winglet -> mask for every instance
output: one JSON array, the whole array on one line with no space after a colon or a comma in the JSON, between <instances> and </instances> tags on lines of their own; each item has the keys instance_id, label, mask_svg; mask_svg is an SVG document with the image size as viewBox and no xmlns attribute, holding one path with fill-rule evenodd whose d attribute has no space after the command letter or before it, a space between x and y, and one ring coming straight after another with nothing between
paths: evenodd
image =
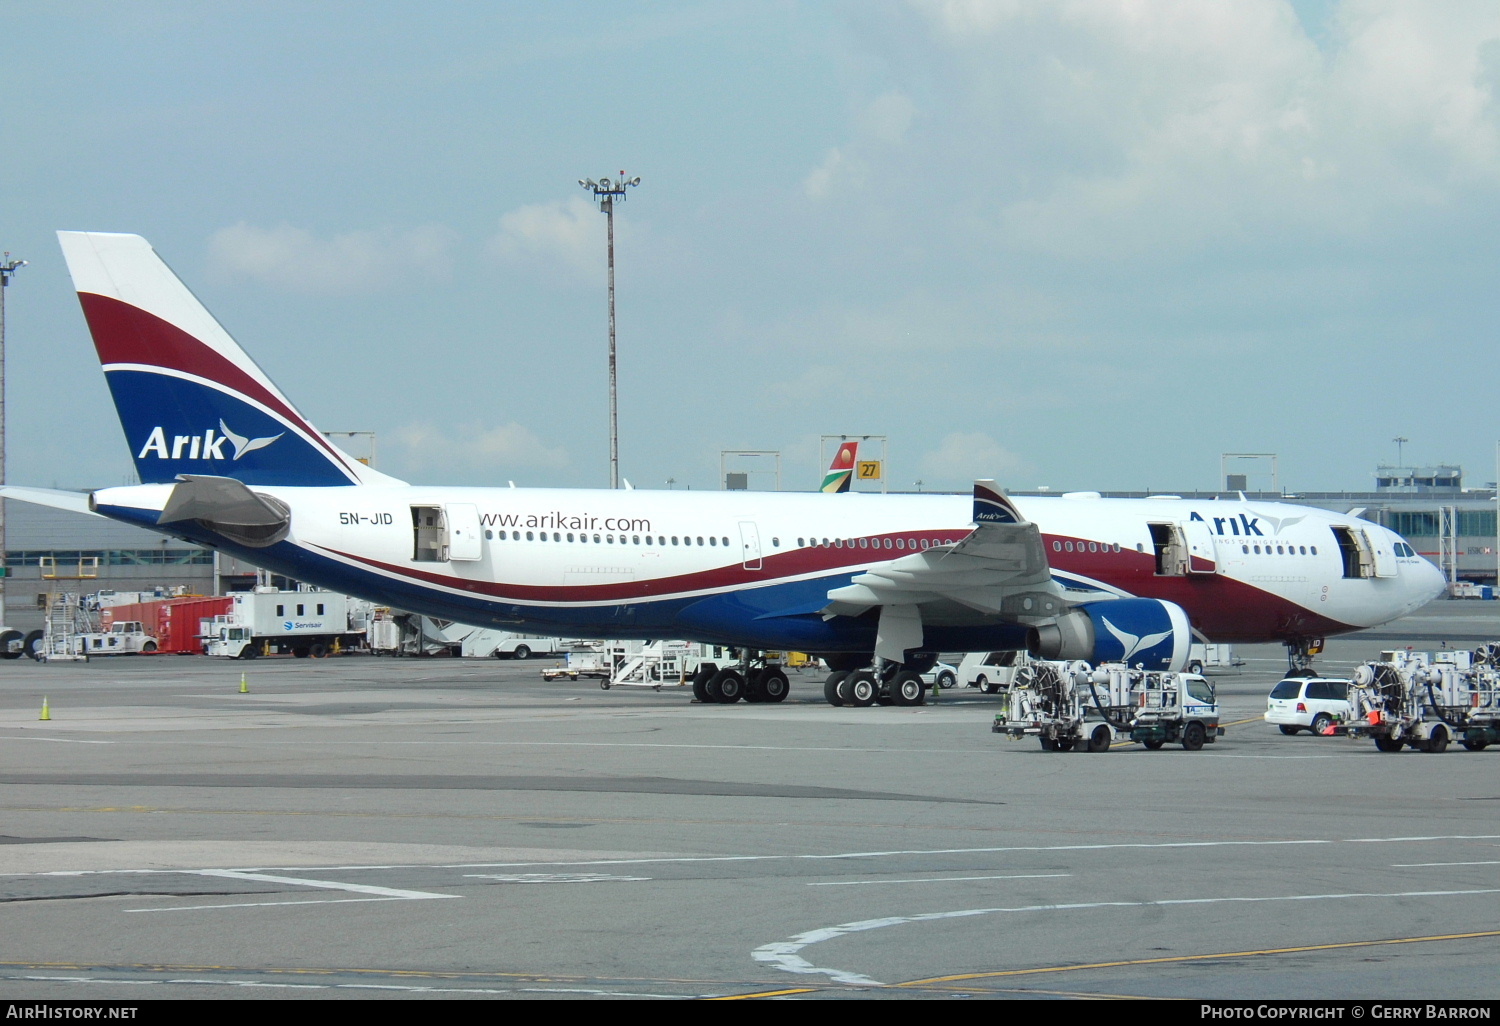
<instances>
[{"instance_id":1,"label":"winglet","mask_svg":"<svg viewBox=\"0 0 1500 1026\"><path fill-rule=\"evenodd\" d=\"M1021 524L1026 522L1007 495L1001 490L994 480L984 479L975 481L973 488L973 520L976 524L991 523Z\"/></svg>"}]
</instances>

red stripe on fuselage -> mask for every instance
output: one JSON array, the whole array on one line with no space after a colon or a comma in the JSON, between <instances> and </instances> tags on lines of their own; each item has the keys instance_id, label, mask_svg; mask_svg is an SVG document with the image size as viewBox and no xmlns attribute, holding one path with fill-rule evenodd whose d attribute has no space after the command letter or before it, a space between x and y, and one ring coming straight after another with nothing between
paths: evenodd
<instances>
[{"instance_id":1,"label":"red stripe on fuselage","mask_svg":"<svg viewBox=\"0 0 1500 1026\"><path fill-rule=\"evenodd\" d=\"M1362 629L1318 614L1292 601L1237 579L1214 573L1173 576L1156 575L1156 554L1127 548L1116 551L1086 552L1089 539L1044 535L1049 565L1056 571L1099 582L1129 594L1175 602L1187 612L1193 626L1213 641L1252 643L1299 637L1323 637ZM1076 551L1053 551L1052 541L1074 544ZM1200 559L1196 565L1212 565Z\"/></svg>"},{"instance_id":2,"label":"red stripe on fuselage","mask_svg":"<svg viewBox=\"0 0 1500 1026\"><path fill-rule=\"evenodd\" d=\"M594 585L529 585L468 579L389 563L331 548L324 551L400 576L438 586L511 601L579 602L585 603L642 601L687 593L734 590L739 588L784 583L790 578L863 570L913 552L883 549L884 538L925 539L930 545L958 539L962 532L923 531L868 537L881 543L880 556L872 560L873 550L834 546L807 547L762 556L762 569L752 570L736 564L683 574ZM601 563L616 551L589 542L587 550L574 546L568 554L578 563ZM504 566L506 546L569 545L565 542L525 542L503 541L491 550L495 562ZM633 545L625 552L631 557L653 551Z\"/></svg>"}]
</instances>

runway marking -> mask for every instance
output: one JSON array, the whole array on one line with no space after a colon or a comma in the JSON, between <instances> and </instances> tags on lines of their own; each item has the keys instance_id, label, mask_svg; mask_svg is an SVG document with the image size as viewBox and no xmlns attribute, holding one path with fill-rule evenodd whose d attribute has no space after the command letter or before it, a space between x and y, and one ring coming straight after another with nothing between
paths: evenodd
<instances>
[{"instance_id":1,"label":"runway marking","mask_svg":"<svg viewBox=\"0 0 1500 1026\"><path fill-rule=\"evenodd\" d=\"M315 880L239 870L216 869L186 871L196 875L262 882L280 883L324 889L340 890L389 898L417 900L456 898L461 897L457 895L421 891L397 889L368 885L356 884L339 881Z\"/></svg>"},{"instance_id":2,"label":"runway marking","mask_svg":"<svg viewBox=\"0 0 1500 1026\"><path fill-rule=\"evenodd\" d=\"M483 879L509 883L534 884L611 882L649 882L652 878L632 876L618 876L606 874L588 873L571 874L562 873L558 874L465 874L465 878Z\"/></svg>"},{"instance_id":3,"label":"runway marking","mask_svg":"<svg viewBox=\"0 0 1500 1026\"><path fill-rule=\"evenodd\" d=\"M786 972L803 975L824 975L835 982L869 986L889 986L869 977L843 969L814 966L798 953L805 948L824 941L891 926L1014 912L1060 912L1107 908L1132 908L1227 904L1250 904L1297 901L1345 901L1363 898L1392 899L1414 897L1469 896L1500 893L1500 888L1486 889L1375 893L1371 892L1269 896L1167 899L1152 901L1109 901L969 909L858 921L804 932L785 941L769 943L753 950L751 958Z\"/></svg>"},{"instance_id":4,"label":"runway marking","mask_svg":"<svg viewBox=\"0 0 1500 1026\"><path fill-rule=\"evenodd\" d=\"M330 904L337 903L360 903L392 901L401 899L382 897L333 899L318 899L299 901L279 901L218 904L156 908L138 908L121 910L130 913L146 913L235 908Z\"/></svg>"},{"instance_id":5,"label":"runway marking","mask_svg":"<svg viewBox=\"0 0 1500 1026\"><path fill-rule=\"evenodd\" d=\"M111 745L117 743L113 741L89 740L35 736L0 736L0 740L44 741L58 743L73 743L103 745Z\"/></svg>"},{"instance_id":6,"label":"runway marking","mask_svg":"<svg viewBox=\"0 0 1500 1026\"><path fill-rule=\"evenodd\" d=\"M1371 946L1394 945L1495 937L1500 936L1500 930L1483 932L1347 942L1195 955L1154 957L1146 959L1126 960L1086 964L963 974L915 980L893 985L897 987L915 987L940 983L979 979L1055 973L1081 970L1192 962L1236 958L1290 954Z\"/></svg>"},{"instance_id":7,"label":"runway marking","mask_svg":"<svg viewBox=\"0 0 1500 1026\"><path fill-rule=\"evenodd\" d=\"M719 855L509 862L388 864L369 864L299 867L273 867L283 871L315 872L436 868L445 869L473 869L551 866L629 865L811 860L828 861L891 857L1026 852L1089 851L1234 847L1318 846L1348 843L1401 843L1431 841L1500 841L1500 834L1485 835L1443 835L1358 838L1107 843L1086 844L978 847L934 849L900 849L820 854ZM158 870L95 870L88 873L130 872L162 872ZM0 876L53 875L45 873L21 873Z\"/></svg>"},{"instance_id":8,"label":"runway marking","mask_svg":"<svg viewBox=\"0 0 1500 1026\"><path fill-rule=\"evenodd\" d=\"M1414 868L1460 866L1500 865L1500 861L1473 861L1471 862L1442 862L1411 864L1392 864L1391 868Z\"/></svg>"},{"instance_id":9,"label":"runway marking","mask_svg":"<svg viewBox=\"0 0 1500 1026\"><path fill-rule=\"evenodd\" d=\"M1040 879L1068 877L1072 875L1067 873L1045 874L991 875L952 877L939 877L900 879L881 879L846 881L810 882L805 886L847 886L858 885L957 882L987 880Z\"/></svg>"}]
</instances>

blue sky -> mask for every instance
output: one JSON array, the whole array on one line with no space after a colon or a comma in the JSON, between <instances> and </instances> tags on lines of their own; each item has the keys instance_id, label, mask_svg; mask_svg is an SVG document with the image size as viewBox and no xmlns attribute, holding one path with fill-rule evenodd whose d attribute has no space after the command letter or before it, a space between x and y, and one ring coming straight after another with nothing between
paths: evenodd
<instances>
[{"instance_id":1,"label":"blue sky","mask_svg":"<svg viewBox=\"0 0 1500 1026\"><path fill-rule=\"evenodd\" d=\"M1 3L0 246L29 261L8 292L8 479L15 484L104 485L127 480L131 466L52 234L58 227L144 234L305 413L326 430L375 430L381 469L420 482L604 486L608 482L603 221L575 180L626 171L643 179L618 217L622 473L638 487L716 487L722 449L781 450L787 487L816 485L820 434L887 434L892 488L961 489L980 476L1020 489L1212 488L1223 452L1278 452L1284 487L1364 489L1403 435L1409 460L1462 462L1473 485L1494 478L1500 178L1500 6L1490 2L1147 3L1136 0L587 4L397 3Z\"/></svg>"}]
</instances>

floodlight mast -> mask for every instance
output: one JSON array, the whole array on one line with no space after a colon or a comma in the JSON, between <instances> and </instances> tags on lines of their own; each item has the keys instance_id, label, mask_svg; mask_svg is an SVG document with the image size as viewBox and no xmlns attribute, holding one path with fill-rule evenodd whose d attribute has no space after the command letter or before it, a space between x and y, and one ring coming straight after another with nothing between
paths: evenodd
<instances>
[{"instance_id":1,"label":"floodlight mast","mask_svg":"<svg viewBox=\"0 0 1500 1026\"><path fill-rule=\"evenodd\" d=\"M619 486L617 405L617 370L613 207L617 197L622 203L626 198L626 188L640 185L640 177L628 179L622 170L617 178L585 179L579 180L580 186L591 192L607 218L608 252L608 319L609 323L608 378L610 437L610 488L616 490Z\"/></svg>"},{"instance_id":2,"label":"floodlight mast","mask_svg":"<svg viewBox=\"0 0 1500 1026\"><path fill-rule=\"evenodd\" d=\"M5 252L0 261L0 485L5 484L5 384L4 379L5 357L5 295L11 279L17 270L27 265L28 261L12 259L9 252ZM0 567L4 567L5 540L4 504L0 499ZM0 572L0 625L5 621L5 576Z\"/></svg>"}]
</instances>

